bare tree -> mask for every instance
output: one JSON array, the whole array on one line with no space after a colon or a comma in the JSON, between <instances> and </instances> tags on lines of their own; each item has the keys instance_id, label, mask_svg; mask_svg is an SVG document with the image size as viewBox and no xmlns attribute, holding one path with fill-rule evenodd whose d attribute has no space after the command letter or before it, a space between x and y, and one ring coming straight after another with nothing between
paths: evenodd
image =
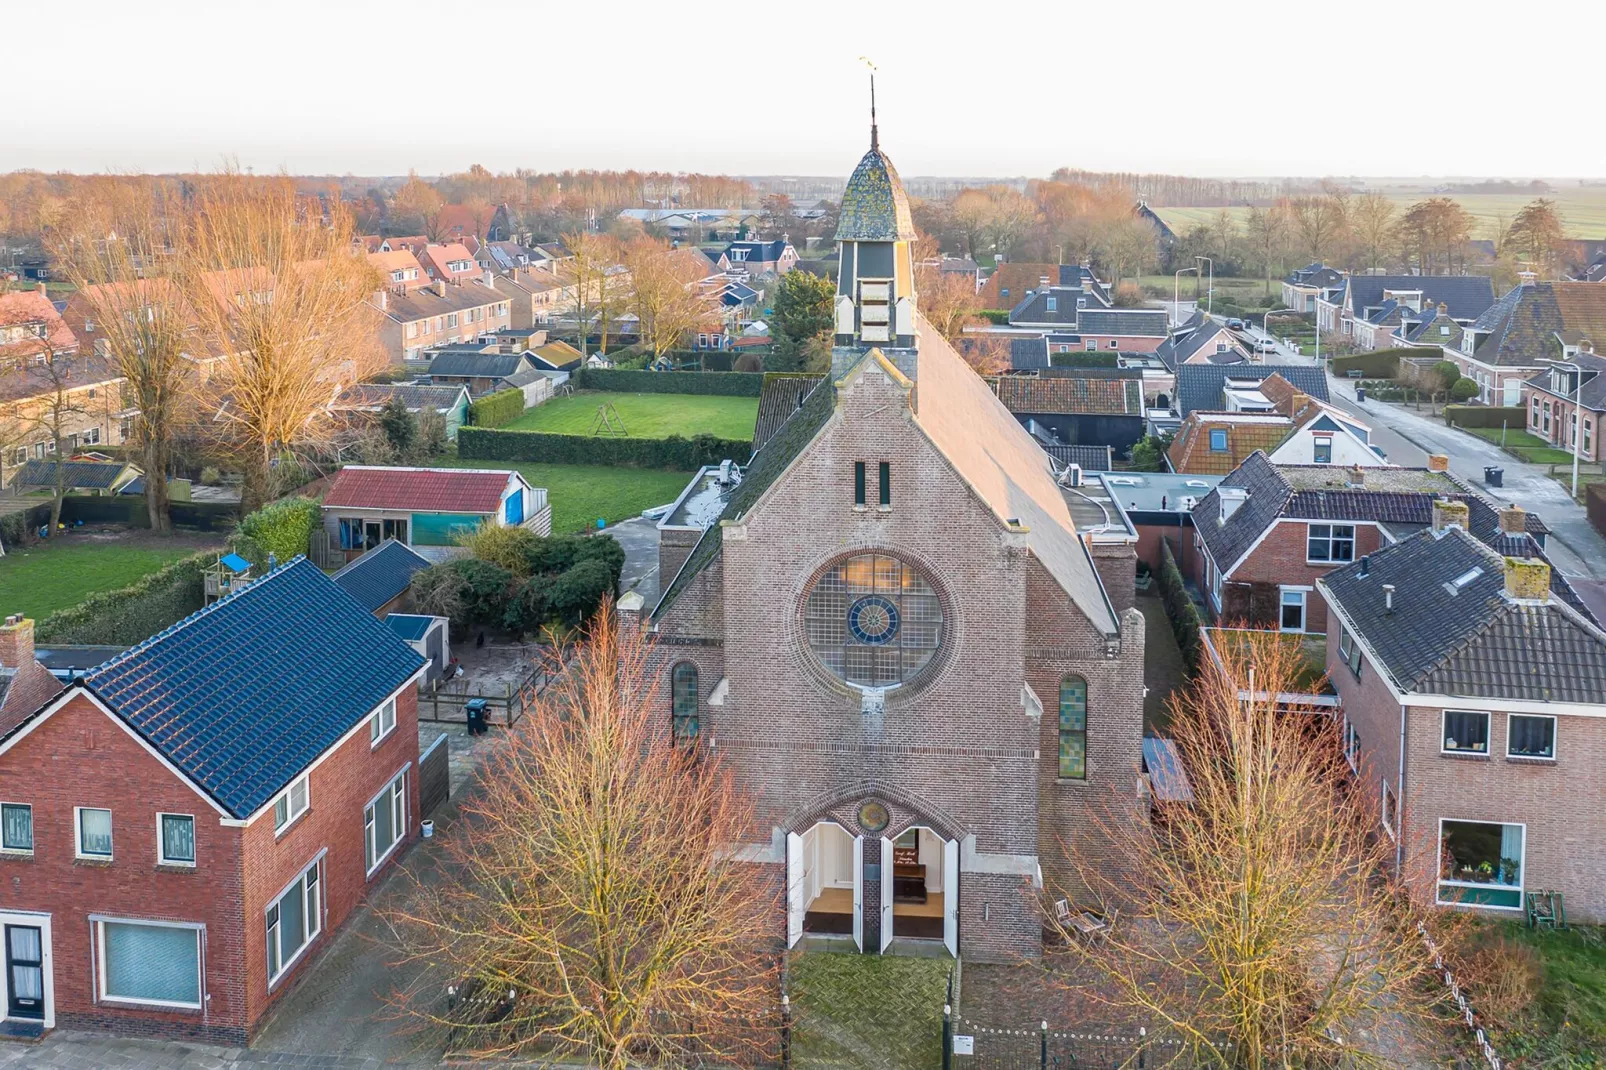
<instances>
[{"instance_id":1,"label":"bare tree","mask_svg":"<svg viewBox=\"0 0 1606 1070\"><path fill-rule=\"evenodd\" d=\"M1526 205L1518 212L1509 229L1508 240L1534 267L1541 277L1552 278L1559 274L1557 267L1560 252L1565 241L1563 225L1554 201L1541 198Z\"/></svg>"},{"instance_id":2,"label":"bare tree","mask_svg":"<svg viewBox=\"0 0 1606 1070\"><path fill-rule=\"evenodd\" d=\"M568 310L576 317L579 346L583 355L588 352L588 338L591 326L608 296L609 270L618 264L618 245L609 237L584 231L563 234L562 242L572 255L562 266L564 273L572 280L574 291Z\"/></svg>"},{"instance_id":3,"label":"bare tree","mask_svg":"<svg viewBox=\"0 0 1606 1070\"><path fill-rule=\"evenodd\" d=\"M1340 206L1329 197L1324 195L1295 198L1291 203L1294 226L1305 252L1315 262L1323 262L1334 252L1343 222Z\"/></svg>"},{"instance_id":4,"label":"bare tree","mask_svg":"<svg viewBox=\"0 0 1606 1070\"><path fill-rule=\"evenodd\" d=\"M412 233L415 226L432 242L439 241L443 235L441 231L441 214L446 202L434 188L410 171L407 182L397 191L393 203L393 209L406 233Z\"/></svg>"},{"instance_id":5,"label":"bare tree","mask_svg":"<svg viewBox=\"0 0 1606 1070\"><path fill-rule=\"evenodd\" d=\"M424 1023L453 1028L465 1050L484 1055L569 1056L606 1068L765 1064L774 1055L779 887L757 867L731 859L732 846L753 841L753 811L714 754L672 739L669 703L660 689L650 646L637 626L619 623L606 600L564 675L542 695L493 755L446 846L440 879L417 883L406 903L389 913L404 959L425 968L418 982L398 995L399 1006ZM473 1000L445 1008L438 995L447 983L466 993L493 993L502 1011L478 1014Z\"/></svg>"},{"instance_id":6,"label":"bare tree","mask_svg":"<svg viewBox=\"0 0 1606 1070\"><path fill-rule=\"evenodd\" d=\"M65 496L70 486L70 471L66 463L77 447L86 426L99 426L90 419L107 406L104 399L89 400L89 386L110 377L94 374L94 367L105 363L79 354L74 347L65 347L50 335L0 347L0 375L19 385L21 396L0 404L0 427L10 432L6 438L16 442L47 442L49 458L55 462L49 530L58 529Z\"/></svg>"},{"instance_id":7,"label":"bare tree","mask_svg":"<svg viewBox=\"0 0 1606 1070\"><path fill-rule=\"evenodd\" d=\"M623 249L623 261L630 274L628 308L637 316L640 343L656 360L672 349L682 346L688 334L708 327L716 318L709 298L695 287L701 276L670 248L650 238L642 238Z\"/></svg>"},{"instance_id":8,"label":"bare tree","mask_svg":"<svg viewBox=\"0 0 1606 1070\"><path fill-rule=\"evenodd\" d=\"M1393 202L1381 192L1369 191L1356 198L1351 207L1351 228L1357 242L1366 259L1369 270L1375 273L1386 257L1388 248L1394 239L1398 212Z\"/></svg>"},{"instance_id":9,"label":"bare tree","mask_svg":"<svg viewBox=\"0 0 1606 1070\"><path fill-rule=\"evenodd\" d=\"M1269 207L1250 207L1246 224L1247 240L1264 273L1267 294L1271 294L1271 281L1274 263L1280 271L1282 266L1281 261L1287 246L1289 231L1289 215L1285 206L1273 205Z\"/></svg>"},{"instance_id":10,"label":"bare tree","mask_svg":"<svg viewBox=\"0 0 1606 1070\"><path fill-rule=\"evenodd\" d=\"M936 330L952 343L958 339L966 322L974 317L980 306L974 273L943 272L940 267L924 266L916 270L916 285L921 313Z\"/></svg>"}]
</instances>

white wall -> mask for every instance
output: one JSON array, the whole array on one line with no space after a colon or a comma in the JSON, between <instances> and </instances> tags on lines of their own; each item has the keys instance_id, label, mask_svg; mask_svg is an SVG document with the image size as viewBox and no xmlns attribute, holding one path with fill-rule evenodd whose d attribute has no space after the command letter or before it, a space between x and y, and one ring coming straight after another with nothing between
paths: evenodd
<instances>
[{"instance_id":1,"label":"white wall","mask_svg":"<svg viewBox=\"0 0 1606 1070\"><path fill-rule=\"evenodd\" d=\"M926 866L926 887L929 892L941 892L943 888L943 839L929 829L922 828L918 830L919 861Z\"/></svg>"},{"instance_id":2,"label":"white wall","mask_svg":"<svg viewBox=\"0 0 1606 1070\"><path fill-rule=\"evenodd\" d=\"M852 855L854 840L837 824L820 824L809 834L815 836L813 855L815 861L813 867L817 877L810 895L818 895L823 888L853 888Z\"/></svg>"},{"instance_id":3,"label":"white wall","mask_svg":"<svg viewBox=\"0 0 1606 1070\"><path fill-rule=\"evenodd\" d=\"M1342 433L1333 433L1332 438L1332 453L1331 464L1338 466L1382 467L1390 464L1369 447L1350 436ZM1274 464L1314 464L1315 435L1310 430L1304 430L1292 436L1268 456Z\"/></svg>"}]
</instances>

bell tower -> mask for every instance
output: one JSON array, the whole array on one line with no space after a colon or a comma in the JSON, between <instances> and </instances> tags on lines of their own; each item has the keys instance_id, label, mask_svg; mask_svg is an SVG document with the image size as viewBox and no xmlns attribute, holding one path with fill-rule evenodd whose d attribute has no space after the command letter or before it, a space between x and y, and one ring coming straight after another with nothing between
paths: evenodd
<instances>
[{"instance_id":1,"label":"bell tower","mask_svg":"<svg viewBox=\"0 0 1606 1070\"><path fill-rule=\"evenodd\" d=\"M871 146L850 177L842 197L836 238L839 243L840 263L835 309L833 373L840 375L871 347L878 347L911 379L916 378L917 348L915 329L916 297L911 243L916 236L905 191L894 166L880 148L875 111L874 78L871 74Z\"/></svg>"}]
</instances>

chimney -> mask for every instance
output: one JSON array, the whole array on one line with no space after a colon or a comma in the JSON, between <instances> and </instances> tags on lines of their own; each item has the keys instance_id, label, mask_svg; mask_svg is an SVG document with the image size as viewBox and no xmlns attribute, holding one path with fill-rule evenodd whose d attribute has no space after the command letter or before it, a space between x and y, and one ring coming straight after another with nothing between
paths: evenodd
<instances>
[{"instance_id":1,"label":"chimney","mask_svg":"<svg viewBox=\"0 0 1606 1070\"><path fill-rule=\"evenodd\" d=\"M41 296L48 298L48 289L47 284L43 282L39 282L36 286L36 292Z\"/></svg>"},{"instance_id":2,"label":"chimney","mask_svg":"<svg viewBox=\"0 0 1606 1070\"><path fill-rule=\"evenodd\" d=\"M1437 303L1437 315L1447 315L1447 306L1444 302Z\"/></svg>"},{"instance_id":3,"label":"chimney","mask_svg":"<svg viewBox=\"0 0 1606 1070\"><path fill-rule=\"evenodd\" d=\"M437 279L432 282L432 287L436 295L444 298L446 290L446 282L442 279Z\"/></svg>"},{"instance_id":4,"label":"chimney","mask_svg":"<svg viewBox=\"0 0 1606 1070\"><path fill-rule=\"evenodd\" d=\"M1536 284L1537 278L1537 274L1532 271L1522 271L1517 274L1520 281L1519 285L1525 287L1530 287Z\"/></svg>"},{"instance_id":5,"label":"chimney","mask_svg":"<svg viewBox=\"0 0 1606 1070\"><path fill-rule=\"evenodd\" d=\"M1593 354L1593 347L1592 342L1586 338L1579 341L1578 352L1581 354L1589 355Z\"/></svg>"},{"instance_id":6,"label":"chimney","mask_svg":"<svg viewBox=\"0 0 1606 1070\"><path fill-rule=\"evenodd\" d=\"M1427 459L1427 467L1430 472L1443 473L1448 473L1449 457L1444 454L1430 454Z\"/></svg>"},{"instance_id":7,"label":"chimney","mask_svg":"<svg viewBox=\"0 0 1606 1070\"><path fill-rule=\"evenodd\" d=\"M1046 289L1050 284L1050 277L1046 275L1042 275L1039 279L1040 287Z\"/></svg>"},{"instance_id":8,"label":"chimney","mask_svg":"<svg viewBox=\"0 0 1606 1070\"><path fill-rule=\"evenodd\" d=\"M35 660L34 635L34 621L18 613L6 617L4 626L0 626L0 667L14 671L26 664Z\"/></svg>"},{"instance_id":9,"label":"chimney","mask_svg":"<svg viewBox=\"0 0 1606 1070\"><path fill-rule=\"evenodd\" d=\"M1218 517L1218 524L1223 523L1233 515L1247 499L1248 493L1246 488L1239 487L1219 486L1217 492L1220 505L1220 511Z\"/></svg>"},{"instance_id":10,"label":"chimney","mask_svg":"<svg viewBox=\"0 0 1606 1070\"><path fill-rule=\"evenodd\" d=\"M1537 602L1548 602L1550 593L1550 565L1542 559L1506 557L1504 561L1505 595L1510 599Z\"/></svg>"},{"instance_id":11,"label":"chimney","mask_svg":"<svg viewBox=\"0 0 1606 1070\"><path fill-rule=\"evenodd\" d=\"M1348 474L1348 486L1355 488L1365 487L1366 472L1363 466L1357 464L1352 466Z\"/></svg>"},{"instance_id":12,"label":"chimney","mask_svg":"<svg viewBox=\"0 0 1606 1070\"><path fill-rule=\"evenodd\" d=\"M1392 614L1394 607L1394 594L1397 587L1393 584L1383 584L1382 589L1384 593L1385 605L1386 612Z\"/></svg>"},{"instance_id":13,"label":"chimney","mask_svg":"<svg viewBox=\"0 0 1606 1070\"><path fill-rule=\"evenodd\" d=\"M483 284L488 288L494 288L494 278L492 270L486 268L483 273Z\"/></svg>"},{"instance_id":14,"label":"chimney","mask_svg":"<svg viewBox=\"0 0 1606 1070\"><path fill-rule=\"evenodd\" d=\"M1512 535L1526 534L1526 511L1518 505L1512 505L1499 511L1499 528L1502 533Z\"/></svg>"},{"instance_id":15,"label":"chimney","mask_svg":"<svg viewBox=\"0 0 1606 1070\"><path fill-rule=\"evenodd\" d=\"M388 308L388 292L383 288L374 292L374 302L381 311L386 311Z\"/></svg>"},{"instance_id":16,"label":"chimney","mask_svg":"<svg viewBox=\"0 0 1606 1070\"><path fill-rule=\"evenodd\" d=\"M1441 535L1452 526L1458 527L1464 532L1468 530L1469 507L1466 503L1444 499L1435 499L1432 504L1432 531L1437 535Z\"/></svg>"},{"instance_id":17,"label":"chimney","mask_svg":"<svg viewBox=\"0 0 1606 1070\"><path fill-rule=\"evenodd\" d=\"M1090 274L1084 273L1081 278L1081 288L1086 293L1091 293L1093 289L1093 280Z\"/></svg>"}]
</instances>

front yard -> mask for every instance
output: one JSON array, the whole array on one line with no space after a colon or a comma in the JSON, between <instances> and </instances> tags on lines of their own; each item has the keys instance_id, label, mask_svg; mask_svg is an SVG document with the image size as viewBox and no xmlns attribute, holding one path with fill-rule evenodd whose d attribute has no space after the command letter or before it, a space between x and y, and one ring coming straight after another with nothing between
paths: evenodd
<instances>
[{"instance_id":1,"label":"front yard","mask_svg":"<svg viewBox=\"0 0 1606 1070\"><path fill-rule=\"evenodd\" d=\"M672 502L686 486L694 473L602 465L576 465L473 460L446 456L431 462L438 467L517 469L535 487L546 488L553 511L553 533L560 534L595 529L597 519L602 518L610 524L638 515L645 509Z\"/></svg>"},{"instance_id":2,"label":"front yard","mask_svg":"<svg viewBox=\"0 0 1606 1070\"><path fill-rule=\"evenodd\" d=\"M790 995L793 1012L793 1065L802 1068L880 1067L889 1070L927 1070L941 1065L942 1010L952 959L865 955L811 950L790 955Z\"/></svg>"},{"instance_id":3,"label":"front yard","mask_svg":"<svg viewBox=\"0 0 1606 1070\"><path fill-rule=\"evenodd\" d=\"M621 425L626 437L660 438L675 434L689 438L702 432L731 440L751 440L758 408L758 398L682 394L593 392L583 391L564 397L557 397L526 411L504 429L589 436L597 426L599 410L611 404L610 417L617 415L616 427Z\"/></svg>"},{"instance_id":4,"label":"front yard","mask_svg":"<svg viewBox=\"0 0 1606 1070\"><path fill-rule=\"evenodd\" d=\"M1515 970L1531 982L1531 1001L1526 1008L1503 1013L1491 1033L1491 1040L1501 1057L1527 1066L1584 1067L1601 1066L1606 1052L1606 930L1593 926L1574 926L1566 931L1532 930L1513 922L1486 922L1486 932L1506 935L1517 948ZM1503 1009L1475 987L1468 992L1475 1009L1483 1013Z\"/></svg>"},{"instance_id":5,"label":"front yard","mask_svg":"<svg viewBox=\"0 0 1606 1070\"><path fill-rule=\"evenodd\" d=\"M1572 464L1572 455L1570 451L1555 447L1545 440L1525 430L1488 428L1471 428L1464 427L1460 429L1499 446L1528 464Z\"/></svg>"},{"instance_id":6,"label":"front yard","mask_svg":"<svg viewBox=\"0 0 1606 1070\"><path fill-rule=\"evenodd\" d=\"M0 615L19 612L38 620L57 610L77 605L89 595L126 586L174 561L202 550L222 546L220 537L183 533L165 537L138 530L100 530L92 531L71 531L26 548L10 548L0 560Z\"/></svg>"}]
</instances>

